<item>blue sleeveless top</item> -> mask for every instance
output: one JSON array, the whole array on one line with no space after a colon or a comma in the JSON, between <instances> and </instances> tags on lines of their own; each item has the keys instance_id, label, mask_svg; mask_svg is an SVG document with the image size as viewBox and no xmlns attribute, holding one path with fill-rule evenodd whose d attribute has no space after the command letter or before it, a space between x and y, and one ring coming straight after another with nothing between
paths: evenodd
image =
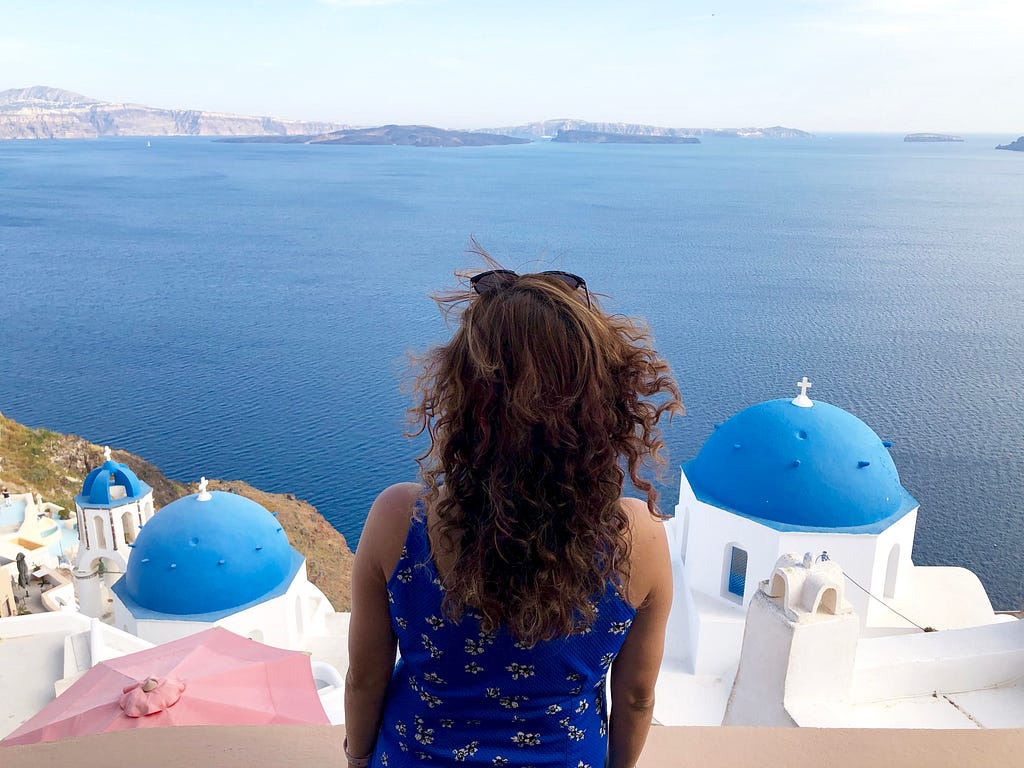
<instances>
[{"instance_id":1,"label":"blue sleeveless top","mask_svg":"<svg viewBox=\"0 0 1024 768\"><path fill-rule=\"evenodd\" d=\"M418 515L412 521L401 557L387 585L392 626L398 640L400 656L387 690L382 721L371 766L393 767L462 764L479 766L603 768L607 749L606 675L624 641L636 612L611 585L597 604L597 620L587 631L524 647L502 628L489 634L481 630L479 616L468 611L457 624L445 618L442 608L443 589L431 556L424 520Z\"/></svg>"}]
</instances>

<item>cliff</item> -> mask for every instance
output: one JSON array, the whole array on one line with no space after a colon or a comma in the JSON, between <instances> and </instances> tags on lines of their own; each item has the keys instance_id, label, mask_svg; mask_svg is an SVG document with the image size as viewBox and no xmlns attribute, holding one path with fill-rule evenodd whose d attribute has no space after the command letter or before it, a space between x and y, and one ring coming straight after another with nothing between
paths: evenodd
<instances>
[{"instance_id":1,"label":"cliff","mask_svg":"<svg viewBox=\"0 0 1024 768\"><path fill-rule=\"evenodd\" d=\"M79 437L25 426L0 415L0 480L11 492L39 492L44 498L73 511L74 500L88 471L103 463L103 448ZM328 598L337 611L345 611L350 609L351 572L353 555L341 533L335 530L312 505L289 494L270 494L240 481L224 481L212 480L210 489L231 491L251 499L276 513L291 543L306 559L308 577ZM138 456L122 450L112 450L114 460L126 464L145 482L153 488L155 506L159 508L196 489L168 478L155 466Z\"/></svg>"},{"instance_id":2,"label":"cliff","mask_svg":"<svg viewBox=\"0 0 1024 768\"><path fill-rule=\"evenodd\" d=\"M556 119L533 122L521 125L484 129L479 131L530 139L553 137L561 131L581 131L631 136L720 137L761 138L809 138L813 135L801 130L779 126L760 128L755 127L714 129L710 128L672 128L642 124L615 122L593 122L576 119Z\"/></svg>"},{"instance_id":3,"label":"cliff","mask_svg":"<svg viewBox=\"0 0 1024 768\"><path fill-rule=\"evenodd\" d=\"M593 122L575 119L549 120L499 128L450 131L428 126L406 126L388 125L372 128L359 128L331 123L282 120L270 117L241 115L188 109L164 109L135 104L106 102L70 91L44 86L0 91L0 139L95 138L106 136L245 136L247 141L265 141L289 143L362 144L425 146L435 147L480 146L520 143L553 136L560 131L582 131L620 135L682 137L705 136L755 138L807 138L811 133L783 126L714 129L710 128L669 128L635 123Z\"/></svg>"},{"instance_id":4,"label":"cliff","mask_svg":"<svg viewBox=\"0 0 1024 768\"><path fill-rule=\"evenodd\" d=\"M1004 145L998 145L994 148L1002 150L1020 151L1024 152L1024 135L1014 141Z\"/></svg>"},{"instance_id":5,"label":"cliff","mask_svg":"<svg viewBox=\"0 0 1024 768\"><path fill-rule=\"evenodd\" d=\"M252 135L307 135L325 133L345 127L335 123L290 121L268 117L239 115L184 109L161 109L141 105L108 103L69 91L43 86L0 91L0 139L96 138L106 136L144 136L179 135L183 136Z\"/></svg>"}]
</instances>

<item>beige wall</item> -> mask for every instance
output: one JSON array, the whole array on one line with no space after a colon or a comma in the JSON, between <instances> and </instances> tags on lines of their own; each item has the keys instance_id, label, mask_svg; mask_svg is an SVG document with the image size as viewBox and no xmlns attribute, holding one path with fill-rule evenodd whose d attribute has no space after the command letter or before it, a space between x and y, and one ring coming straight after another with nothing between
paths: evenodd
<instances>
[{"instance_id":1,"label":"beige wall","mask_svg":"<svg viewBox=\"0 0 1024 768\"><path fill-rule=\"evenodd\" d=\"M16 601L12 586L11 577L6 569L0 567L0 618L17 615L17 610Z\"/></svg>"},{"instance_id":2,"label":"beige wall","mask_svg":"<svg viewBox=\"0 0 1024 768\"><path fill-rule=\"evenodd\" d=\"M1024 752L1024 730L895 730L778 728L654 727L639 768L681 768L688 765L703 768L865 768L946 768L995 767L1021 765ZM339 768L345 764L341 753L343 726L205 727L138 729L26 747L0 747L0 764L5 768L103 768L119 764L144 765L148 768L252 768L259 765L280 768Z\"/></svg>"}]
</instances>

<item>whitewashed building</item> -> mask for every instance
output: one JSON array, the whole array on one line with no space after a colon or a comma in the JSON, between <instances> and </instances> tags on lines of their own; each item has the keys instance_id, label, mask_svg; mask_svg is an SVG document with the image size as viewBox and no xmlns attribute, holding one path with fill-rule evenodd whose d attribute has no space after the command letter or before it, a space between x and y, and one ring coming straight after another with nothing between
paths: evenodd
<instances>
[{"instance_id":1,"label":"whitewashed building","mask_svg":"<svg viewBox=\"0 0 1024 768\"><path fill-rule=\"evenodd\" d=\"M81 493L75 497L79 542L74 578L80 612L89 617L99 618L110 612L110 589L126 570L131 548L142 528L154 515L153 489L138 478L130 468L112 460L110 448L105 446L103 464L90 472L84 480Z\"/></svg>"},{"instance_id":2,"label":"whitewashed building","mask_svg":"<svg viewBox=\"0 0 1024 768\"><path fill-rule=\"evenodd\" d=\"M154 643L166 642L217 625L242 635L283 648L308 650L310 638L326 635L328 618L335 611L321 591L307 580L305 558L291 546L275 516L256 502L232 493L206 490L205 478L198 493L185 496L163 507L142 530L134 544L123 578L114 584L114 626Z\"/></svg>"},{"instance_id":3,"label":"whitewashed building","mask_svg":"<svg viewBox=\"0 0 1024 768\"><path fill-rule=\"evenodd\" d=\"M886 443L864 422L842 409L808 398L806 376L796 398L771 400L747 407L716 428L694 459L683 465L679 500L674 518L667 523L675 583L663 672L659 680L656 718L666 724L721 724L743 651L748 679L753 668L771 669L766 674L793 675L793 684L817 652L805 644L799 653L767 651L780 629L766 622L749 625L760 583L772 576L773 597L813 614L830 614L832 630L853 640L847 660L851 669L859 643L869 638L902 635L920 636L924 629L956 630L1000 623L977 576L962 567L916 567L911 559L919 505L901 484ZM778 564L804 560L810 554L805 571L780 570ZM733 709L731 723L751 724L746 711ZM790 578L800 581L799 589L788 585Z\"/></svg>"}]
</instances>

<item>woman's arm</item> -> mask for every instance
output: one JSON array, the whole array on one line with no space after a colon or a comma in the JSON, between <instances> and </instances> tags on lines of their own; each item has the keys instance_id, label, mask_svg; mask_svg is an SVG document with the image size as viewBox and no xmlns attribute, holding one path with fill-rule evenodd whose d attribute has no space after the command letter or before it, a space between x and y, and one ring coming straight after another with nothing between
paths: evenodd
<instances>
[{"instance_id":1,"label":"woman's arm","mask_svg":"<svg viewBox=\"0 0 1024 768\"><path fill-rule=\"evenodd\" d=\"M625 642L612 667L611 674L611 708L609 738L608 768L633 768L638 760L653 718L655 685L663 656L666 624L672 600L672 574L667 539L662 522L651 518L645 503L632 499L624 499L633 514L633 537L631 557L630 601L637 606L637 612Z\"/></svg>"},{"instance_id":2,"label":"woman's arm","mask_svg":"<svg viewBox=\"0 0 1024 768\"><path fill-rule=\"evenodd\" d=\"M373 750L382 714L386 690L394 667L397 641L391 627L387 593L387 582L397 563L408 532L412 511L421 488L416 483L402 483L390 487L380 494L370 509L355 557L352 576L352 602L348 641L349 666L345 685L345 719L348 753L355 757L368 756Z\"/></svg>"}]
</instances>

